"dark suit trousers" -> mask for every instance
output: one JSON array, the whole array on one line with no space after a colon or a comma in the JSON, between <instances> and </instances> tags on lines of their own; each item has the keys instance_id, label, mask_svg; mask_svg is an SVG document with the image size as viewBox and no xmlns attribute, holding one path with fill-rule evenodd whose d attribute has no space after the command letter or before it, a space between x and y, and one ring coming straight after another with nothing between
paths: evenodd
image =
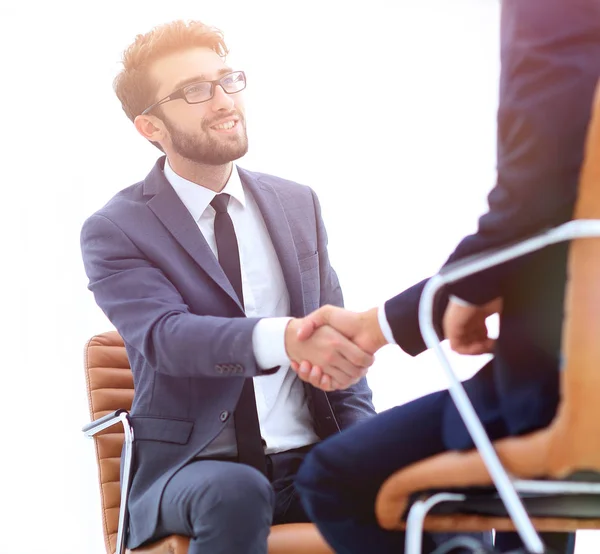
<instances>
[{"instance_id":1,"label":"dark suit trousers","mask_svg":"<svg viewBox=\"0 0 600 554\"><path fill-rule=\"evenodd\" d=\"M252 467L225 460L195 460L177 472L167 485L161 500L158 525L152 541L174 534L191 537L189 554L267 554L267 539L271 524L304 522L308 520L297 495L294 482L296 473L311 446L267 456L268 479Z\"/></svg>"},{"instance_id":2,"label":"dark suit trousers","mask_svg":"<svg viewBox=\"0 0 600 554\"><path fill-rule=\"evenodd\" d=\"M350 428L316 446L307 457L297 476L296 485L308 514L338 554L361 554L369 552L380 554L400 554L404 553L405 533L382 530L376 522L374 507L377 492L385 480L398 469L447 450L443 440L442 421L449 396L448 391L440 391L381 413ZM498 549L513 548L521 542L512 534L499 533L497 543ZM446 537L424 534L423 553L428 554ZM489 427L488 432L498 432L499 425ZM559 537L558 544L565 544L567 536ZM552 537L552 543L557 545L557 537Z\"/></svg>"}]
</instances>

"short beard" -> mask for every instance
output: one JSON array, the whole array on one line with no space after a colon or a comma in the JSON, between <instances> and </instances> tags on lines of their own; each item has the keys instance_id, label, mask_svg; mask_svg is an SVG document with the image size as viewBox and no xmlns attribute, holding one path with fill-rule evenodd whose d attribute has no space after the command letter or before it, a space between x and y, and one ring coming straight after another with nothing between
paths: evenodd
<instances>
[{"instance_id":1,"label":"short beard","mask_svg":"<svg viewBox=\"0 0 600 554\"><path fill-rule=\"evenodd\" d=\"M210 136L210 122L203 121L201 127L201 133L197 134L188 133L180 130L162 114L161 118L170 136L172 147L176 153L186 159L199 164L216 166L223 165L238 159L245 155L248 150L248 143L245 120L242 114L238 112L236 114L239 119L237 124L242 126L243 133L238 137L223 137L222 141L216 137Z\"/></svg>"}]
</instances>

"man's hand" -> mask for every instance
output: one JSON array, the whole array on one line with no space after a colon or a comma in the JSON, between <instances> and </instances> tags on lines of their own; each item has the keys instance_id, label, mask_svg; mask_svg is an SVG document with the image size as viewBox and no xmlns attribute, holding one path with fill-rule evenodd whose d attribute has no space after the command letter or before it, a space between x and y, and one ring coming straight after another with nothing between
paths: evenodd
<instances>
[{"instance_id":1,"label":"man's hand","mask_svg":"<svg viewBox=\"0 0 600 554\"><path fill-rule=\"evenodd\" d=\"M303 319L297 337L301 341L307 341L317 333L328 326L338 331L366 353L373 354L387 343L379 325L376 308L363 312L358 313L345 310L334 306L327 305L320 308ZM328 390L343 388L336 379L332 378L330 372L319 364L307 357L292 360L292 367L298 374L301 380L308 382L319 389ZM361 377L365 375L367 371L363 371Z\"/></svg>"},{"instance_id":2,"label":"man's hand","mask_svg":"<svg viewBox=\"0 0 600 554\"><path fill-rule=\"evenodd\" d=\"M366 373L367 368L371 366L374 360L372 354L365 351L334 329L328 326L322 326L316 327L308 322L304 319L292 319L287 326L285 334L285 348L293 366L298 367L294 362L300 362L304 360L311 360L312 364L318 366L328 378L319 383L319 388L326 390L344 389L358 382ZM306 327L311 327L311 336L306 336L300 332Z\"/></svg>"},{"instance_id":3,"label":"man's hand","mask_svg":"<svg viewBox=\"0 0 600 554\"><path fill-rule=\"evenodd\" d=\"M489 337L485 321L488 316L502 311L502 298L498 298L482 306L464 306L450 300L443 317L443 328L445 337L450 340L450 348L460 354L471 355L478 355L492 352L496 341Z\"/></svg>"}]
</instances>

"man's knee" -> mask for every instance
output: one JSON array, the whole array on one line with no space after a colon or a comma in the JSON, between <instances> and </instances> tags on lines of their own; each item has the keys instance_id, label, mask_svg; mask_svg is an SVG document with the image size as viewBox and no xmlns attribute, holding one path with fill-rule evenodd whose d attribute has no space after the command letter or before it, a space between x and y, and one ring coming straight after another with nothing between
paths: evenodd
<instances>
[{"instance_id":1,"label":"man's knee","mask_svg":"<svg viewBox=\"0 0 600 554\"><path fill-rule=\"evenodd\" d=\"M320 489L324 478L323 454L317 446L306 456L302 463L296 476L295 483L297 489L301 491Z\"/></svg>"},{"instance_id":2,"label":"man's knee","mask_svg":"<svg viewBox=\"0 0 600 554\"><path fill-rule=\"evenodd\" d=\"M211 477L209 485L202 493L204 503L210 506L208 512L214 521L227 522L227 526L249 524L253 526L270 526L274 503L274 492L271 485L265 476L253 468L242 464L232 464L227 470Z\"/></svg>"},{"instance_id":3,"label":"man's knee","mask_svg":"<svg viewBox=\"0 0 600 554\"><path fill-rule=\"evenodd\" d=\"M308 454L300 467L295 480L295 486L306 509L307 504L311 506L311 518L314 503L325 504L329 507L333 504L342 504L347 506L361 502L363 497L359 495L348 495L348 488L346 484L353 481L352 477L348 475L345 468L336 463L335 456L330 456L329 450L318 445Z\"/></svg>"}]
</instances>

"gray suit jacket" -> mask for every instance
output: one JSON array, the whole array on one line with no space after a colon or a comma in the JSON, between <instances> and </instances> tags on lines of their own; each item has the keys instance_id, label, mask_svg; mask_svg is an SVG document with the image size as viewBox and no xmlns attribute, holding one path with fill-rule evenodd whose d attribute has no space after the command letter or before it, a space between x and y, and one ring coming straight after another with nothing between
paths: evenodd
<instances>
[{"instance_id":1,"label":"gray suit jacket","mask_svg":"<svg viewBox=\"0 0 600 554\"><path fill-rule=\"evenodd\" d=\"M129 499L130 525L129 546L134 548L150 538L155 528L160 498L166 483L178 469L204 449L224 428L236 407L244 379L259 375L250 340L258 318L246 318L234 291L198 227L163 174L164 158L159 159L146 179L122 191L85 222L80 241L90 288L96 301L124 339L134 376L135 394L131 413L135 436L135 471ZM317 197L310 188L272 176L240 170L241 182L256 200L276 250L290 296L291 316L301 317L324 304L341 305L343 301L338 279L328 260L326 234ZM364 380L349 390L327 393L305 386L316 432L322 439L374 413L370 390Z\"/></svg>"}]
</instances>

